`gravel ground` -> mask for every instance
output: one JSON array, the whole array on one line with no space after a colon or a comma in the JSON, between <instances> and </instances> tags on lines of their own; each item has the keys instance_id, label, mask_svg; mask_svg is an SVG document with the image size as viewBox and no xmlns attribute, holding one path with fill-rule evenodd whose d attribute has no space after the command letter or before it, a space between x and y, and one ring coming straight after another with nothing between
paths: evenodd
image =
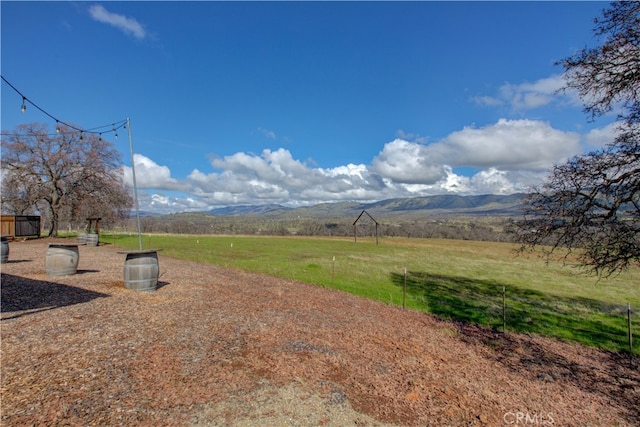
<instances>
[{"instance_id":1,"label":"gravel ground","mask_svg":"<svg viewBox=\"0 0 640 427\"><path fill-rule=\"evenodd\" d=\"M138 292L125 289L122 279L124 256L108 245L81 247L77 274L52 278L44 272L48 244L62 240L43 239L10 243L9 262L2 265L1 420L2 426L39 425L295 426L482 425L640 426L640 370L620 355L540 337L502 333L477 326L440 321L433 317L307 284L165 257L159 252L160 276L158 291Z\"/></svg>"}]
</instances>

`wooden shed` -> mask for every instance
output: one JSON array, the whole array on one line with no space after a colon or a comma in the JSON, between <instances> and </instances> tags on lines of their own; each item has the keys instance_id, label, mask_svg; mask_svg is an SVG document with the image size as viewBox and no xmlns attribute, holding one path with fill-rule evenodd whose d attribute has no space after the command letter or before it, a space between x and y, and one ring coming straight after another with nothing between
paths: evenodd
<instances>
[{"instance_id":1,"label":"wooden shed","mask_svg":"<svg viewBox=\"0 0 640 427\"><path fill-rule=\"evenodd\" d=\"M1 235L8 238L31 237L40 237L41 216L17 215L1 215Z\"/></svg>"}]
</instances>

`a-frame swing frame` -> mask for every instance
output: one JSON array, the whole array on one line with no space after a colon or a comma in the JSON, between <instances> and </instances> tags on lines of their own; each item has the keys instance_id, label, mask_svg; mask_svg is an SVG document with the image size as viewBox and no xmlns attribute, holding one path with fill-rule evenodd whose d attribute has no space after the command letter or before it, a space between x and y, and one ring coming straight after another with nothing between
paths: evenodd
<instances>
[{"instance_id":1,"label":"a-frame swing frame","mask_svg":"<svg viewBox=\"0 0 640 427\"><path fill-rule=\"evenodd\" d=\"M353 223L354 237L354 242L357 242L357 224L358 222L361 218L363 214L366 214L375 224L375 231L376 245L378 245L378 229L379 223L365 210L363 210Z\"/></svg>"}]
</instances>

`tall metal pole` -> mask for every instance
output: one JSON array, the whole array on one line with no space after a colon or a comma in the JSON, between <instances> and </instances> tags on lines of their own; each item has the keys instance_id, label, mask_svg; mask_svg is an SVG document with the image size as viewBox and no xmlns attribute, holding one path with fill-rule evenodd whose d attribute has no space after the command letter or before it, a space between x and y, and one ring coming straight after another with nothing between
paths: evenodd
<instances>
[{"instance_id":1,"label":"tall metal pole","mask_svg":"<svg viewBox=\"0 0 640 427\"><path fill-rule=\"evenodd\" d=\"M139 206L137 188L135 169L135 164L133 148L132 141L132 134L130 122L130 118L127 118L127 126L129 139L130 151L132 163L132 173L134 192L134 196L136 212L137 226L138 237L139 245L139 249L142 250L142 242L140 221Z\"/></svg>"}]
</instances>

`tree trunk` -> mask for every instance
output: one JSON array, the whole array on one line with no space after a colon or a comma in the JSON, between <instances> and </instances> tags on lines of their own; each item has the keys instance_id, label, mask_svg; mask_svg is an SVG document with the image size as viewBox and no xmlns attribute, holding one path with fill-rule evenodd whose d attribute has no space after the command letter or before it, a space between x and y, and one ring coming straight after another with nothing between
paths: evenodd
<instances>
[{"instance_id":1,"label":"tree trunk","mask_svg":"<svg viewBox=\"0 0 640 427\"><path fill-rule=\"evenodd\" d=\"M53 198L53 199L49 205L49 208L51 216L51 222L48 237L52 238L53 237L58 237L59 215L59 200L57 196Z\"/></svg>"},{"instance_id":2,"label":"tree trunk","mask_svg":"<svg viewBox=\"0 0 640 427\"><path fill-rule=\"evenodd\" d=\"M52 211L51 222L48 237L58 237L58 217L57 213L53 212Z\"/></svg>"}]
</instances>

